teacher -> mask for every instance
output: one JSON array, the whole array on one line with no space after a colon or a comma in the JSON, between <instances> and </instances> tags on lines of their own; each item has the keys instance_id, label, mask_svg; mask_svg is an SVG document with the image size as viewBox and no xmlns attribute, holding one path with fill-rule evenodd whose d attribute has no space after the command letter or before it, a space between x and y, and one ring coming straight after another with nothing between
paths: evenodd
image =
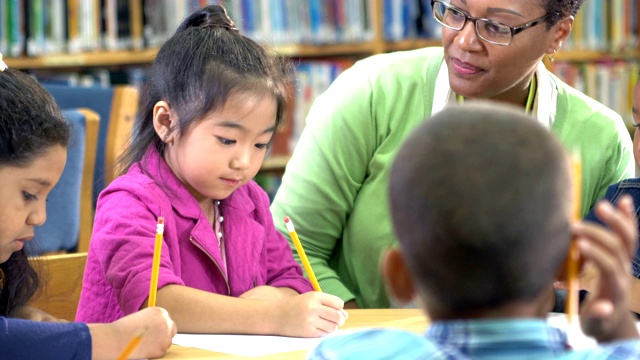
<instances>
[{"instance_id":1,"label":"teacher","mask_svg":"<svg viewBox=\"0 0 640 360\"><path fill-rule=\"evenodd\" d=\"M327 91L316 99L306 119L306 126L296 147L271 208L277 228L286 235L283 219L287 214L295 220L300 239L323 290L342 298L348 307L384 308L390 306L378 268L381 255L385 249L396 245L388 207L387 188L390 165L399 146L418 124L448 105L475 99L487 99L517 105L558 136L568 149L579 149L583 163L582 215L606 192L607 186L633 175L631 141L620 115L567 85L545 69L542 60L545 55L552 57L569 36L582 0L542 0L522 1L500 0L432 0L433 15L442 25L442 47L378 55L359 61L336 79ZM468 204L468 211L483 211L472 204ZM469 263L468 272L476 271L474 264Z\"/></svg>"}]
</instances>

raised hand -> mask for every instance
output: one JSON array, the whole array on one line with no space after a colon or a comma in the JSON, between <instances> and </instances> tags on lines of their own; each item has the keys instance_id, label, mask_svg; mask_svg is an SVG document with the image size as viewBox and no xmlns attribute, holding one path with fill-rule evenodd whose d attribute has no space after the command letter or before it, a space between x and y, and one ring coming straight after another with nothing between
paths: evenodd
<instances>
[{"instance_id":1,"label":"raised hand","mask_svg":"<svg viewBox=\"0 0 640 360\"><path fill-rule=\"evenodd\" d=\"M581 324L584 332L602 342L638 337L638 333L634 320L629 310L630 299L631 269L631 259L635 253L638 239L636 218L632 198L626 195L620 199L616 207L605 201L600 202L596 205L595 212L598 217L609 229L598 225L584 222L577 224L573 227L573 232L577 239L578 248L586 266L599 274L598 279L590 284L591 291L582 307L581 316Z\"/></svg>"}]
</instances>

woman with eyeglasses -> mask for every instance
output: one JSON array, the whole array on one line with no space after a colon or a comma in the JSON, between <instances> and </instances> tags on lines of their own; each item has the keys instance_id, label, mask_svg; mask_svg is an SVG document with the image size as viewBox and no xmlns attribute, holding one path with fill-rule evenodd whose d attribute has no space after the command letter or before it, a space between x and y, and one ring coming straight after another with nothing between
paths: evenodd
<instances>
[{"instance_id":1,"label":"woman with eyeglasses","mask_svg":"<svg viewBox=\"0 0 640 360\"><path fill-rule=\"evenodd\" d=\"M360 61L337 78L327 91L316 99L308 115L305 128L284 174L282 183L271 209L280 232L287 233L282 220L285 215L294 216L300 239L323 290L340 297L346 302L345 307L385 308L391 306L378 271L382 251L397 244L391 223L387 197L389 166L399 146L417 125L446 106L475 99L493 100L517 106L558 136L567 147L580 153L583 165L582 214L586 213L605 192L609 185L632 176L634 171L630 137L620 116L596 101L570 87L546 70L542 62L544 56L552 57L569 36L582 0L432 0L433 17L442 24L442 47L378 55ZM466 264L470 272L474 271L474 264ZM469 211L482 211L469 204Z\"/></svg>"}]
</instances>

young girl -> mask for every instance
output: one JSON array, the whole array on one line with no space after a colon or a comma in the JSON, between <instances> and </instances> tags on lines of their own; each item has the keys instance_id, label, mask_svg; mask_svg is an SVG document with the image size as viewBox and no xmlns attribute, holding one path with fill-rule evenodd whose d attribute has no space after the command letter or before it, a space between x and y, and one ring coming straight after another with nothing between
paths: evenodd
<instances>
[{"instance_id":1,"label":"young girl","mask_svg":"<svg viewBox=\"0 0 640 360\"><path fill-rule=\"evenodd\" d=\"M157 217L165 218L164 240L161 256L157 303L168 310L182 333L245 333L316 337L333 331L344 322L343 301L334 296L312 291L283 236L275 230L266 193L252 180L260 168L275 130L282 121L285 105L285 88L290 82L291 70L278 57L268 54L261 46L240 34L221 6L209 6L190 15L160 50L153 65L130 146L122 158L122 168L126 173L114 181L99 197L77 319L83 321L112 321L145 307L148 296Z\"/></svg>"},{"instance_id":2,"label":"young girl","mask_svg":"<svg viewBox=\"0 0 640 360\"><path fill-rule=\"evenodd\" d=\"M176 331L175 326L165 311L159 308L147 309L111 324L88 325L79 323L40 322L26 320L58 321L49 315L26 305L38 287L38 277L28 261L23 248L25 242L33 239L34 227L43 224L46 218L46 200L49 193L61 176L66 160L66 146L71 133L52 97L35 81L21 72L6 68L0 56L0 184L0 270L0 359L90 359L112 359L117 357L133 337L144 331L143 340L132 356L139 357L156 357L164 355Z\"/></svg>"}]
</instances>

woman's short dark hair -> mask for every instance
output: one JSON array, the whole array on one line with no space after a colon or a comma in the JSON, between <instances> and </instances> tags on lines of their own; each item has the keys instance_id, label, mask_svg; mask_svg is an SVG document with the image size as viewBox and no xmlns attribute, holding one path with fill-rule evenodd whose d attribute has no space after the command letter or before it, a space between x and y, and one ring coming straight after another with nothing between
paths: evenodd
<instances>
[{"instance_id":1,"label":"woman's short dark hair","mask_svg":"<svg viewBox=\"0 0 640 360\"><path fill-rule=\"evenodd\" d=\"M575 16L579 10L584 0L541 0L541 6L545 9L547 16L545 20L547 24L547 28L550 28L561 20L569 16Z\"/></svg>"}]
</instances>

